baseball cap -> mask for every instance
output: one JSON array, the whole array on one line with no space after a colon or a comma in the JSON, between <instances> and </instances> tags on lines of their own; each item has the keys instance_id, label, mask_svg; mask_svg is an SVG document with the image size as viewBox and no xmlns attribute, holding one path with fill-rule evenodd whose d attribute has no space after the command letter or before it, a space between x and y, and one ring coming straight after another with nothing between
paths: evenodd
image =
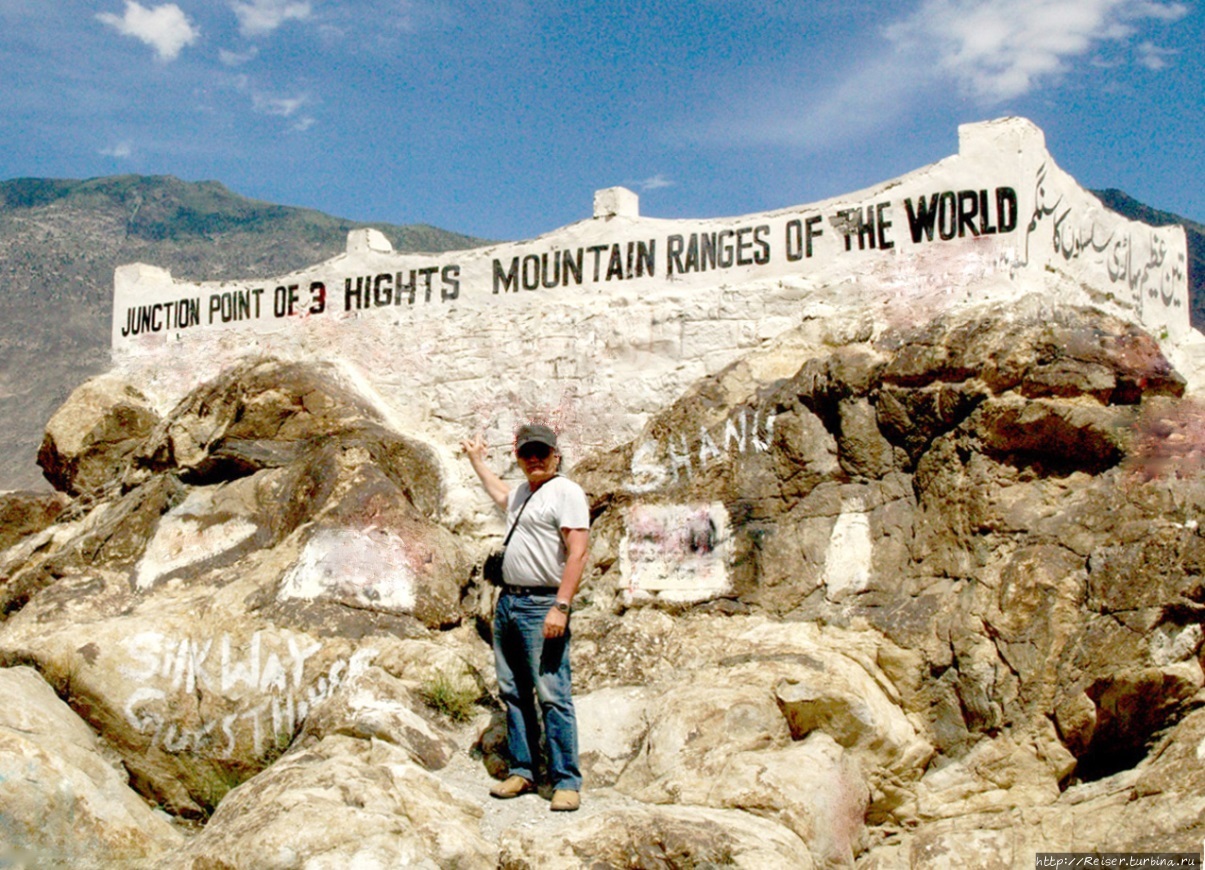
<instances>
[{"instance_id":1,"label":"baseball cap","mask_svg":"<svg viewBox=\"0 0 1205 870\"><path fill-rule=\"evenodd\" d=\"M528 444L543 444L555 450L557 446L556 435L552 429L541 424L529 423L522 426L516 431L515 446L516 452Z\"/></svg>"}]
</instances>

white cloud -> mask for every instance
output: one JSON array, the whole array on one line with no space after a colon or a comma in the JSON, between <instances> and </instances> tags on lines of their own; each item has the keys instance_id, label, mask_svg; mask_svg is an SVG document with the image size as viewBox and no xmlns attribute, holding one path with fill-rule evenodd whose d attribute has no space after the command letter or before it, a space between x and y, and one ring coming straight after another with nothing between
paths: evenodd
<instances>
[{"instance_id":1,"label":"white cloud","mask_svg":"<svg viewBox=\"0 0 1205 870\"><path fill-rule=\"evenodd\" d=\"M679 131L689 139L717 143L755 144L799 148L812 153L840 147L844 141L854 142L894 123L912 107L912 99L931 88L932 69L904 51L890 49L870 57L851 59L825 79L806 89L789 80L757 88L756 99L750 96L725 104L725 110L702 125L686 125Z\"/></svg>"},{"instance_id":2,"label":"white cloud","mask_svg":"<svg viewBox=\"0 0 1205 870\"><path fill-rule=\"evenodd\" d=\"M219 50L219 59L222 64L229 67L233 67L242 65L254 59L258 56L258 50L255 46L251 46L247 51L240 53L225 49Z\"/></svg>"},{"instance_id":3,"label":"white cloud","mask_svg":"<svg viewBox=\"0 0 1205 870\"><path fill-rule=\"evenodd\" d=\"M308 98L304 95L295 97L276 97L254 92L252 98L254 110L262 114L287 118L292 116L308 102Z\"/></svg>"},{"instance_id":4,"label":"white cloud","mask_svg":"<svg viewBox=\"0 0 1205 870\"><path fill-rule=\"evenodd\" d=\"M667 178L661 173L657 173L656 175L638 182L637 185L641 191L649 191L674 186L675 182Z\"/></svg>"},{"instance_id":5,"label":"white cloud","mask_svg":"<svg viewBox=\"0 0 1205 870\"><path fill-rule=\"evenodd\" d=\"M1169 22L1183 16L1187 10L1181 3L1157 3L1144 0L956 0L926 0L916 14L886 29L887 37L912 56L923 57L927 54L947 73L959 80L971 94L990 104L1027 94L1042 80L1065 72L1076 58L1083 57L1103 42L1123 40L1133 35L1136 20L1151 18Z\"/></svg>"},{"instance_id":6,"label":"white cloud","mask_svg":"<svg viewBox=\"0 0 1205 870\"><path fill-rule=\"evenodd\" d=\"M127 0L123 17L108 13L99 13L95 17L103 23L113 27L120 33L137 38L154 49L161 60L166 61L175 60L183 48L196 42L201 33L189 20L182 10L175 4L164 4L149 10L133 0Z\"/></svg>"},{"instance_id":7,"label":"white cloud","mask_svg":"<svg viewBox=\"0 0 1205 870\"><path fill-rule=\"evenodd\" d=\"M1179 53L1174 50L1162 48L1147 40L1138 46L1138 62L1143 66L1153 71L1159 71L1169 67L1169 59Z\"/></svg>"},{"instance_id":8,"label":"white cloud","mask_svg":"<svg viewBox=\"0 0 1205 870\"><path fill-rule=\"evenodd\" d=\"M289 20L305 20L310 18L312 12L311 3L294 0L236 0L229 4L240 23L240 33L245 37L263 36L270 33Z\"/></svg>"},{"instance_id":9,"label":"white cloud","mask_svg":"<svg viewBox=\"0 0 1205 870\"><path fill-rule=\"evenodd\" d=\"M313 126L316 122L315 118L306 114L297 114L312 101L307 94L293 97L279 97L253 92L251 96L253 108L256 112L271 116L285 118L296 118L290 126L293 131L303 132Z\"/></svg>"},{"instance_id":10,"label":"white cloud","mask_svg":"<svg viewBox=\"0 0 1205 870\"><path fill-rule=\"evenodd\" d=\"M1177 2L1171 3L1145 2L1138 2L1135 11L1140 17L1150 17L1168 21L1178 20L1188 14L1189 9L1186 4Z\"/></svg>"},{"instance_id":11,"label":"white cloud","mask_svg":"<svg viewBox=\"0 0 1205 870\"><path fill-rule=\"evenodd\" d=\"M110 147L100 150L99 155L121 159L129 158L133 152L133 148L131 142L122 142Z\"/></svg>"}]
</instances>

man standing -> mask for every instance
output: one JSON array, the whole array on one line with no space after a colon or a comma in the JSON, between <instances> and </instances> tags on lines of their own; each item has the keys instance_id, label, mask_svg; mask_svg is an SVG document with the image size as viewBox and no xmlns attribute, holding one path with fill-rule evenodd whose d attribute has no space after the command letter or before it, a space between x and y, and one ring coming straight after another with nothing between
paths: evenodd
<instances>
[{"instance_id":1,"label":"man standing","mask_svg":"<svg viewBox=\"0 0 1205 870\"><path fill-rule=\"evenodd\" d=\"M507 513L508 529L513 528L503 564L503 585L493 620L493 646L500 694L506 709L509 776L489 792L496 798L511 798L536 790L535 771L540 749L541 717L548 751L548 772L554 791L550 807L554 811L574 811L580 806L581 775L579 770L575 713L571 693L569 612L587 560L589 516L588 503L581 487L558 474L561 459L554 431L540 424L525 424L516 431L515 455L526 480L513 491L486 465L484 438L463 441L461 445L492 501ZM539 715L533 695L538 698Z\"/></svg>"}]
</instances>

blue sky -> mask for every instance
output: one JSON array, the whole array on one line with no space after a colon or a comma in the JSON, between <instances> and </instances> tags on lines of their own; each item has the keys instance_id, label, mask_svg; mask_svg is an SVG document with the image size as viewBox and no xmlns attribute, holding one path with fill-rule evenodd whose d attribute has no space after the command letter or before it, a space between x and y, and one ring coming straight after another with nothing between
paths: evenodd
<instances>
[{"instance_id":1,"label":"blue sky","mask_svg":"<svg viewBox=\"0 0 1205 870\"><path fill-rule=\"evenodd\" d=\"M817 201L877 183L957 152L957 124L1020 114L1042 126L1056 161L1088 188L1119 187L1149 205L1204 222L1205 34L1203 0L925 0L919 3L612 0L173 0L0 0L0 178L170 174L189 180L217 180L243 195L365 221L424 223L498 240L530 237L589 216L593 190L620 184L640 193L642 214L664 218L736 215Z\"/></svg>"}]
</instances>

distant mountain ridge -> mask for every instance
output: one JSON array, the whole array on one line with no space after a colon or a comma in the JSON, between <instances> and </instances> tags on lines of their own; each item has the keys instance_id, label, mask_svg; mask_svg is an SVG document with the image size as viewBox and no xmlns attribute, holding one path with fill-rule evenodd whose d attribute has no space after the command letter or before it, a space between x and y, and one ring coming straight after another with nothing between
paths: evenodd
<instances>
[{"instance_id":1,"label":"distant mountain ridge","mask_svg":"<svg viewBox=\"0 0 1205 870\"><path fill-rule=\"evenodd\" d=\"M291 207L245 198L215 181L189 182L170 176L123 175L82 180L23 178L0 182L0 421L0 488L47 488L34 461L45 423L78 384L108 368L113 272L118 265L141 261L170 269L177 278L196 280L242 279L278 275L318 263L344 251L349 230L371 226L386 234L396 250L436 252L477 247L489 241L424 225L399 226L342 219L309 209ZM1194 327L1205 325L1205 226L1139 203L1119 190L1095 191L1108 207L1129 218L1157 225L1181 223L1188 234L1191 316Z\"/></svg>"},{"instance_id":2,"label":"distant mountain ridge","mask_svg":"<svg viewBox=\"0 0 1205 870\"><path fill-rule=\"evenodd\" d=\"M349 230L370 226L384 232L397 250L434 252L476 247L487 241L423 225L400 226L344 220L315 210L283 206L242 197L215 181L187 182L174 177L125 175L82 180L23 178L0 182L0 421L0 488L47 488L34 461L45 423L78 384L108 368L113 274L118 265L140 261L170 269L176 277L194 280L216 280L278 275L325 260L344 251Z\"/></svg>"},{"instance_id":3,"label":"distant mountain ridge","mask_svg":"<svg viewBox=\"0 0 1205 870\"><path fill-rule=\"evenodd\" d=\"M399 251L446 251L482 244L484 240L420 224L403 226L355 221L333 217L312 209L284 206L242 197L216 181L186 182L171 176L146 176L127 175L78 180L24 178L0 182L0 214L22 210L61 207L102 211L117 205L129 210L124 226L128 238L148 243L168 241L211 240L230 233L254 233L271 234L290 228L309 244L337 244L341 251L348 231L362 227L377 227L389 237Z\"/></svg>"}]
</instances>

